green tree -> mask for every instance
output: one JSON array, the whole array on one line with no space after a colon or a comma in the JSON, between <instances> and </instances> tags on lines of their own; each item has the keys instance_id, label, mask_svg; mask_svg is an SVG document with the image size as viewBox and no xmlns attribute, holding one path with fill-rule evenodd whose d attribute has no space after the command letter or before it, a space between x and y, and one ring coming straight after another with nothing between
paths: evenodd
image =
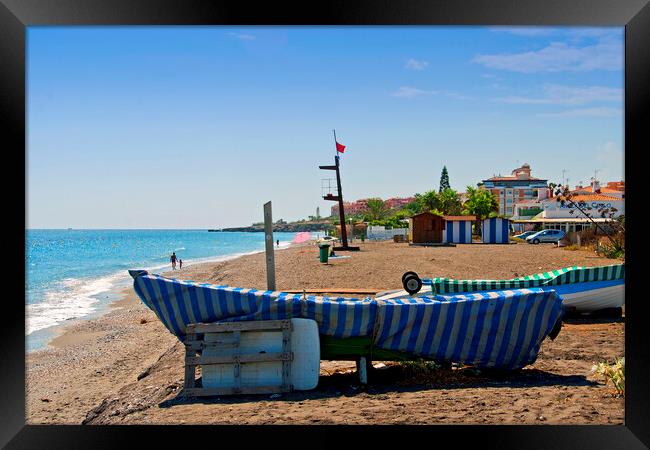
<instances>
[{"instance_id":1,"label":"green tree","mask_svg":"<svg viewBox=\"0 0 650 450\"><path fill-rule=\"evenodd\" d=\"M485 189L475 188L471 186L467 186L467 192L466 190L467 200L463 206L463 211L464 213L476 216L476 230L479 235L481 229L480 224L482 220L489 217L491 213L498 212L499 206L495 196L489 191Z\"/></svg>"},{"instance_id":2,"label":"green tree","mask_svg":"<svg viewBox=\"0 0 650 450\"><path fill-rule=\"evenodd\" d=\"M462 212L462 203L459 195L454 189L447 188L442 191L438 196L439 204L439 208L440 212L444 215L460 215Z\"/></svg>"},{"instance_id":3,"label":"green tree","mask_svg":"<svg viewBox=\"0 0 650 450\"><path fill-rule=\"evenodd\" d=\"M373 198L367 200L367 209L366 218L368 221L379 220L385 219L388 215L389 209L385 202L379 198Z\"/></svg>"},{"instance_id":4,"label":"green tree","mask_svg":"<svg viewBox=\"0 0 650 450\"><path fill-rule=\"evenodd\" d=\"M408 227L408 219L410 216L409 212L403 209L395 212L389 217L384 221L383 225L390 228L404 228Z\"/></svg>"},{"instance_id":5,"label":"green tree","mask_svg":"<svg viewBox=\"0 0 650 450\"><path fill-rule=\"evenodd\" d=\"M411 215L409 211L405 209L401 209L397 211L396 211L392 214L391 218L395 218L399 220L407 220Z\"/></svg>"},{"instance_id":6,"label":"green tree","mask_svg":"<svg viewBox=\"0 0 650 450\"><path fill-rule=\"evenodd\" d=\"M420 202L420 212L428 212L439 209L440 205L438 194L434 190L428 191L421 195L417 194L415 195L416 201Z\"/></svg>"},{"instance_id":7,"label":"green tree","mask_svg":"<svg viewBox=\"0 0 650 450\"><path fill-rule=\"evenodd\" d=\"M366 216L367 214L360 213L356 213L354 214L347 214L346 216L346 220L352 219L355 222L365 221L366 220Z\"/></svg>"},{"instance_id":8,"label":"green tree","mask_svg":"<svg viewBox=\"0 0 650 450\"><path fill-rule=\"evenodd\" d=\"M448 172L446 166L443 166L443 167L440 180L439 193L441 193L447 189L450 189L450 186Z\"/></svg>"},{"instance_id":9,"label":"green tree","mask_svg":"<svg viewBox=\"0 0 650 450\"><path fill-rule=\"evenodd\" d=\"M410 216L421 213L422 211L421 209L422 205L419 200L420 194L416 192L414 200L404 206L402 210L407 212L409 217Z\"/></svg>"}]
</instances>

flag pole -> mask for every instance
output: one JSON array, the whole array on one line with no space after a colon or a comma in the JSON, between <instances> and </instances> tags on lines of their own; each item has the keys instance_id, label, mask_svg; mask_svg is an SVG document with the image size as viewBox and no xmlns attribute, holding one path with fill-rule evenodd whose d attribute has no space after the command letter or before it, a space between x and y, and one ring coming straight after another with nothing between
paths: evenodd
<instances>
[{"instance_id":1,"label":"flag pole","mask_svg":"<svg viewBox=\"0 0 650 450\"><path fill-rule=\"evenodd\" d=\"M335 249L339 250L345 250L350 251L355 250L359 250L359 247L352 247L348 246L346 225L341 184L339 165L338 146L335 130L333 128L333 134L335 142L335 166L319 166L320 169L332 170L336 170L337 191L337 195L333 197L330 193L322 198L333 201L338 201L339 205L339 214L341 229L341 238L342 246Z\"/></svg>"},{"instance_id":2,"label":"flag pole","mask_svg":"<svg viewBox=\"0 0 650 450\"><path fill-rule=\"evenodd\" d=\"M339 203L339 212L341 228L341 234L342 248L347 249L348 247L346 226L344 209L342 192L340 176L339 165L339 160L337 144L335 130L333 130L334 137L335 141L335 162L337 181L337 192Z\"/></svg>"}]
</instances>

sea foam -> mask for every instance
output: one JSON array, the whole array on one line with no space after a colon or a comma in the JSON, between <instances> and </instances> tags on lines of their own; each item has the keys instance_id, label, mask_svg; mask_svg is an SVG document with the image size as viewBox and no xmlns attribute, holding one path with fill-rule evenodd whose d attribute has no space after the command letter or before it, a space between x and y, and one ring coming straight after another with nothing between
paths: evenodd
<instances>
[{"instance_id":1,"label":"sea foam","mask_svg":"<svg viewBox=\"0 0 650 450\"><path fill-rule=\"evenodd\" d=\"M108 276L88 280L72 278L63 279L57 283L56 287L46 292L41 302L26 305L26 334L28 335L36 331L58 325L68 320L82 317L95 312L100 301L100 295L113 289L120 280L126 281L128 277L121 273L115 273Z\"/></svg>"}]
</instances>

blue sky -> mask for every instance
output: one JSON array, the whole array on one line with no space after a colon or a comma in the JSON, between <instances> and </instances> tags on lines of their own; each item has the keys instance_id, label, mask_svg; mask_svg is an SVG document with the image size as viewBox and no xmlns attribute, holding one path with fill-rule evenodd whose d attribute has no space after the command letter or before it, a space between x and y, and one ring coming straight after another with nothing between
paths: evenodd
<instances>
[{"instance_id":1,"label":"blue sky","mask_svg":"<svg viewBox=\"0 0 650 450\"><path fill-rule=\"evenodd\" d=\"M589 181L597 168L600 181L623 180L623 91L623 28L405 27L29 27L27 37L28 138L27 155L27 222L29 228L205 228L246 225L263 219L262 204L272 200L274 219L291 220L329 211L333 203L321 199L321 180L334 174L317 166L334 162L333 127L346 151L341 161L344 199L403 196L438 188L441 169L446 164L452 188L460 191L495 174L507 174L521 163L530 163L534 176L560 182L564 168L570 184Z\"/></svg>"}]
</instances>

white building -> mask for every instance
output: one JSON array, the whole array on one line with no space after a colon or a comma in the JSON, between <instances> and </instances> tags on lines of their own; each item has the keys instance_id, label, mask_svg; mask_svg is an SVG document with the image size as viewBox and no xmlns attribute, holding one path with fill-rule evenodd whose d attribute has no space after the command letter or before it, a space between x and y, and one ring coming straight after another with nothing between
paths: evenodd
<instances>
[{"instance_id":1,"label":"white building","mask_svg":"<svg viewBox=\"0 0 650 450\"><path fill-rule=\"evenodd\" d=\"M605 210L609 210L613 213L613 217L618 217L624 214L624 199L608 195L600 194L581 194L572 196L572 201L580 207L579 208L566 201L564 205L555 198L544 200L541 203L543 210L538 216L542 218L577 218L586 217L585 213L594 218L601 217L600 211ZM610 217L608 213L606 217ZM586 212L581 212L581 209Z\"/></svg>"},{"instance_id":2,"label":"white building","mask_svg":"<svg viewBox=\"0 0 650 450\"><path fill-rule=\"evenodd\" d=\"M567 232L579 231L593 226L593 222L584 214L589 214L594 221L600 223L609 221L611 211L613 219L625 214L624 188L601 188L596 180L588 187L577 186L571 193L573 202L577 204L580 209L568 202L563 204L554 197L540 199L536 201L521 202L515 205L515 217L513 217L513 228L517 231L523 231L536 228L551 229L562 229ZM622 185L622 181L618 183L608 183L608 186L614 184ZM534 215L528 214L528 211L538 212ZM602 216L601 212L605 212L605 217Z\"/></svg>"},{"instance_id":3,"label":"white building","mask_svg":"<svg viewBox=\"0 0 650 450\"><path fill-rule=\"evenodd\" d=\"M525 164L513 170L509 176L496 175L483 181L477 185L486 189L493 193L499 205L499 215L509 217L514 216L514 205L521 202L533 201L539 197L539 191L547 190L548 184L547 179L540 179L531 176L531 169L529 164Z\"/></svg>"}]
</instances>

